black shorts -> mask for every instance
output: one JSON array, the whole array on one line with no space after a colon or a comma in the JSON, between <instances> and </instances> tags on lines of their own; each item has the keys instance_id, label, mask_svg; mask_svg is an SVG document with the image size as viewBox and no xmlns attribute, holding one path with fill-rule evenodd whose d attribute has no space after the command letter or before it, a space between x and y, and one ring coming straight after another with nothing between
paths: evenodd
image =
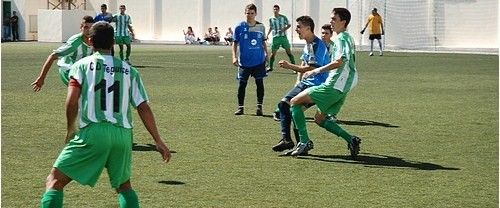
<instances>
[{"instance_id":1,"label":"black shorts","mask_svg":"<svg viewBox=\"0 0 500 208\"><path fill-rule=\"evenodd\" d=\"M267 72L266 70L265 63L264 63L256 66L247 68L248 67L238 67L238 70L237 79L241 81L246 82L249 78L251 76L255 78L256 79L262 79L267 76Z\"/></svg>"},{"instance_id":2,"label":"black shorts","mask_svg":"<svg viewBox=\"0 0 500 208\"><path fill-rule=\"evenodd\" d=\"M373 34L369 35L369 40L380 39L381 39L381 34Z\"/></svg>"}]
</instances>

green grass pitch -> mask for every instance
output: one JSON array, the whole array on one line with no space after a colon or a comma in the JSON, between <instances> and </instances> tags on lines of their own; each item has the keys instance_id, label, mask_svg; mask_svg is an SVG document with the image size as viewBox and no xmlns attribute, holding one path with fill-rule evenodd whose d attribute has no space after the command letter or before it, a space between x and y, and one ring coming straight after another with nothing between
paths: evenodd
<instances>
[{"instance_id":1,"label":"green grass pitch","mask_svg":"<svg viewBox=\"0 0 500 208\"><path fill-rule=\"evenodd\" d=\"M382 57L369 57L366 52L357 52L357 66L359 73L359 84L349 95L338 117L342 127L363 139L359 160L349 160L345 142L309 121L307 128L316 145L310 156L296 157L279 157L271 148L280 138L279 124L270 117L277 102L294 84L295 74L277 67L265 81L264 117L255 117L255 85L251 79L247 88L245 116L235 116L237 83L235 67L231 65L230 47L211 46L133 45L131 60L141 72L150 97L150 102L163 138L174 152L170 164L163 164L160 155L151 149L152 140L134 111L135 119L132 184L139 196L142 207L381 207L498 207L499 162L498 158L499 92L498 55L400 53L388 52ZM55 63L41 92L35 94L29 85L36 77L45 59L59 44L30 42L1 44L1 181L2 207L37 207L51 166L62 148L66 125L64 112L65 88L57 76ZM85 187L73 182L65 188L65 207L117 207L116 195L109 185L107 174L104 172L95 188ZM287 58L282 48L278 53L277 60ZM313 116L314 108L305 113L309 119ZM300 49L295 47L294 52L298 60Z\"/></svg>"}]
</instances>

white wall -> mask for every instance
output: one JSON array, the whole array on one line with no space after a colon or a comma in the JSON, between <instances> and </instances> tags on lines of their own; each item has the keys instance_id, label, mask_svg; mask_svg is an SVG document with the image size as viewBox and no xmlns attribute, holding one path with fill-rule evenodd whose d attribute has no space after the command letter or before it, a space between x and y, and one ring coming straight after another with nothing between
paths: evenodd
<instances>
[{"instance_id":1,"label":"white wall","mask_svg":"<svg viewBox=\"0 0 500 208\"><path fill-rule=\"evenodd\" d=\"M276 0L169 0L87 0L87 10L94 15L98 12L101 4L106 2L110 12L117 13L120 4L124 4L128 7L126 13L131 15L134 28L138 39L158 41L183 41L182 29L192 26L196 35L201 36L206 32L208 27L219 27L221 34L225 34L228 27L233 27L237 23L245 19L244 8L248 3L255 3L258 9L257 14L257 20L263 22L268 28L268 19L272 14L272 7L275 3L281 6L281 13L287 16L293 27L288 32L289 38L295 43L301 43L294 31L296 17L303 15L309 15L315 20L316 26L315 31L318 35L320 26L330 21L330 13L333 7L346 7L351 11L352 17L348 30L354 37L358 44L366 48L369 43L367 34L361 36L359 32L366 22L366 18L373 7L377 7L385 20L385 31L384 42L387 47L397 49L444 48L498 48L498 0L424 0L420 1L392 0ZM25 33L28 27L26 23L29 14L37 14L38 9L46 9L47 0L12 0L12 8L21 14L21 39L32 39ZM39 23L39 29L47 24Z\"/></svg>"},{"instance_id":2,"label":"white wall","mask_svg":"<svg viewBox=\"0 0 500 208\"><path fill-rule=\"evenodd\" d=\"M38 28L38 41L43 42L64 42L70 38L73 35L80 32L80 24L82 21L82 17L86 15L94 16L94 13L90 11L76 10L54 10L38 9L38 23L41 27Z\"/></svg>"}]
</instances>

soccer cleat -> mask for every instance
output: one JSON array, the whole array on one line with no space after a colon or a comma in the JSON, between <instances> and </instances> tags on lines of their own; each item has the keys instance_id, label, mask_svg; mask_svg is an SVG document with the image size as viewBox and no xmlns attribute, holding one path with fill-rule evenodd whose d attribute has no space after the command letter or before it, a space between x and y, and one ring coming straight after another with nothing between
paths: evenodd
<instances>
[{"instance_id":1,"label":"soccer cleat","mask_svg":"<svg viewBox=\"0 0 500 208\"><path fill-rule=\"evenodd\" d=\"M379 56L383 56L383 52L380 52Z\"/></svg>"},{"instance_id":2,"label":"soccer cleat","mask_svg":"<svg viewBox=\"0 0 500 208\"><path fill-rule=\"evenodd\" d=\"M243 115L244 113L244 108L242 107L238 107L237 111L234 112L234 115Z\"/></svg>"},{"instance_id":3,"label":"soccer cleat","mask_svg":"<svg viewBox=\"0 0 500 208\"><path fill-rule=\"evenodd\" d=\"M280 152L285 150L294 148L294 146L295 146L293 142L285 139L281 139L279 143L273 146L272 149L273 151Z\"/></svg>"},{"instance_id":4,"label":"soccer cleat","mask_svg":"<svg viewBox=\"0 0 500 208\"><path fill-rule=\"evenodd\" d=\"M270 67L266 67L266 72L270 72L274 70Z\"/></svg>"},{"instance_id":5,"label":"soccer cleat","mask_svg":"<svg viewBox=\"0 0 500 208\"><path fill-rule=\"evenodd\" d=\"M309 153L307 152L309 151L313 149L314 149L314 142L313 144L312 140L309 140L307 144L307 148L305 154Z\"/></svg>"},{"instance_id":6,"label":"soccer cleat","mask_svg":"<svg viewBox=\"0 0 500 208\"><path fill-rule=\"evenodd\" d=\"M327 115L326 119L327 119L333 122L337 122L338 119L337 119L335 115Z\"/></svg>"},{"instance_id":7,"label":"soccer cleat","mask_svg":"<svg viewBox=\"0 0 500 208\"><path fill-rule=\"evenodd\" d=\"M298 143L296 147L294 149L290 154L292 156L297 156L307 154L307 145L308 147L307 143Z\"/></svg>"},{"instance_id":8,"label":"soccer cleat","mask_svg":"<svg viewBox=\"0 0 500 208\"><path fill-rule=\"evenodd\" d=\"M294 148L288 151L281 155L284 156L303 156L308 155L308 151L312 150L314 148L314 144L313 144L312 140L309 140L306 145L303 144L299 142ZM300 144L304 145L303 150L302 150L298 153L294 154L294 152L298 151L297 149L299 148L299 144Z\"/></svg>"},{"instance_id":9,"label":"soccer cleat","mask_svg":"<svg viewBox=\"0 0 500 208\"><path fill-rule=\"evenodd\" d=\"M373 56L373 52L370 52L369 56Z\"/></svg>"},{"instance_id":10,"label":"soccer cleat","mask_svg":"<svg viewBox=\"0 0 500 208\"><path fill-rule=\"evenodd\" d=\"M275 111L274 113L273 111L273 119L276 121L280 121L281 120L280 117L280 113Z\"/></svg>"},{"instance_id":11,"label":"soccer cleat","mask_svg":"<svg viewBox=\"0 0 500 208\"><path fill-rule=\"evenodd\" d=\"M263 113L262 106L258 105L256 111L256 116L263 116Z\"/></svg>"},{"instance_id":12,"label":"soccer cleat","mask_svg":"<svg viewBox=\"0 0 500 208\"><path fill-rule=\"evenodd\" d=\"M360 148L361 139L359 137L355 136L352 137L352 141L349 145L348 143L348 149L350 150L350 154L352 159L355 159L358 154L359 154Z\"/></svg>"}]
</instances>

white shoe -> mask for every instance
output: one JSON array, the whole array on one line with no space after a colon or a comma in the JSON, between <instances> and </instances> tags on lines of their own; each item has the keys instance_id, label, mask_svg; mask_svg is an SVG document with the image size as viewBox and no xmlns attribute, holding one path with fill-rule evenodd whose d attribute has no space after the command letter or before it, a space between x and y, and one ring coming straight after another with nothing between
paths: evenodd
<instances>
[{"instance_id":1,"label":"white shoe","mask_svg":"<svg viewBox=\"0 0 500 208\"><path fill-rule=\"evenodd\" d=\"M369 56L373 56L373 52L370 52Z\"/></svg>"},{"instance_id":2,"label":"white shoe","mask_svg":"<svg viewBox=\"0 0 500 208\"><path fill-rule=\"evenodd\" d=\"M379 56L383 56L383 52L380 52Z\"/></svg>"}]
</instances>

